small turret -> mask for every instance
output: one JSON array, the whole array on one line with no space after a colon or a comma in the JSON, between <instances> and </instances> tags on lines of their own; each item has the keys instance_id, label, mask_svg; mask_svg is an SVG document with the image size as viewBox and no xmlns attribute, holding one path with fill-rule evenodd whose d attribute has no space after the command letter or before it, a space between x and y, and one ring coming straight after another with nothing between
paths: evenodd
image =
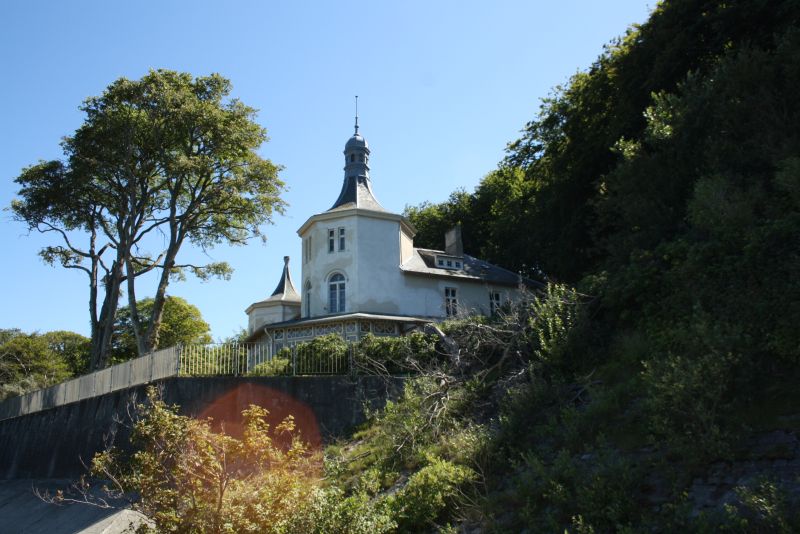
<instances>
[{"instance_id":1,"label":"small turret","mask_svg":"<svg viewBox=\"0 0 800 534\"><path fill-rule=\"evenodd\" d=\"M252 333L265 325L299 318L300 314L301 298L294 286L291 277L289 267L289 256L284 256L284 266L280 281L270 297L264 300L251 304L245 311L248 316L248 335Z\"/></svg>"}]
</instances>

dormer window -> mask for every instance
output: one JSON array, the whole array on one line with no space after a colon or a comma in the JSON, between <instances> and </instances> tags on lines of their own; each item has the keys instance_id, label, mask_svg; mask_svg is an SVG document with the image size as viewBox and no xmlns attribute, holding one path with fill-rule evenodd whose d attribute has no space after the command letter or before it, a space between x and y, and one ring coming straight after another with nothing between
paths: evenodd
<instances>
[{"instance_id":1,"label":"dormer window","mask_svg":"<svg viewBox=\"0 0 800 534\"><path fill-rule=\"evenodd\" d=\"M455 257L442 254L435 257L435 263L438 268L445 269L461 269L463 265L463 260L461 256Z\"/></svg>"}]
</instances>

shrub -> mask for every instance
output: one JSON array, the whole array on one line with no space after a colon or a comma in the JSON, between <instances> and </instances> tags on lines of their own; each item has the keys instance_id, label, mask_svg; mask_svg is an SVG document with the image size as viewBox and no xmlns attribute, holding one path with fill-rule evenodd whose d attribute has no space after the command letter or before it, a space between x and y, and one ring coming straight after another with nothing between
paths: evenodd
<instances>
[{"instance_id":1,"label":"shrub","mask_svg":"<svg viewBox=\"0 0 800 534\"><path fill-rule=\"evenodd\" d=\"M412 475L404 487L389 501L389 506L397 516L399 529L404 532L416 532L429 529L445 516L452 516L457 509L464 495L461 490L463 485L475 479L476 475L471 469L431 456L429 464Z\"/></svg>"},{"instance_id":2,"label":"shrub","mask_svg":"<svg viewBox=\"0 0 800 534\"><path fill-rule=\"evenodd\" d=\"M278 352L280 353L271 359L255 366L248 374L248 376L278 376L288 374L290 367L290 358L282 356L282 352Z\"/></svg>"},{"instance_id":3,"label":"shrub","mask_svg":"<svg viewBox=\"0 0 800 534\"><path fill-rule=\"evenodd\" d=\"M359 341L355 355L355 365L363 372L379 374L396 374L419 370L431 362L436 356L436 343L434 337L418 332L414 332L406 336L396 337L378 337L368 333Z\"/></svg>"},{"instance_id":4,"label":"shrub","mask_svg":"<svg viewBox=\"0 0 800 534\"><path fill-rule=\"evenodd\" d=\"M245 429L242 439L211 431L210 420L195 420L178 414L175 407L166 406L158 397L153 387L148 392L148 404L139 404L136 409L138 419L133 426L131 441L134 453L127 454L113 448L94 456L91 474L114 483L113 490L118 494L133 492L141 496L134 506L152 519L158 532L287 532L287 527L300 514L307 513L316 497L314 490L318 485L318 457L308 451L305 443L293 437L294 423L290 416L272 430L266 421L267 411L255 405L244 411ZM287 446L281 448L273 438L278 435L289 438Z\"/></svg>"},{"instance_id":5,"label":"shrub","mask_svg":"<svg viewBox=\"0 0 800 534\"><path fill-rule=\"evenodd\" d=\"M753 481L752 485L739 486L734 489L737 499L735 503L725 504L722 510L707 514L698 518L698 530L711 532L772 533L787 534L800 531L800 514L797 496L791 497L785 490L773 481L766 478L761 478Z\"/></svg>"},{"instance_id":6,"label":"shrub","mask_svg":"<svg viewBox=\"0 0 800 534\"><path fill-rule=\"evenodd\" d=\"M647 395L646 402L650 417L650 425L657 437L665 439L677 453L682 453L685 458L700 461L714 459L727 452L727 436L722 419L726 409L725 400L732 385L732 373L738 363L736 355L710 352L699 357L691 358L672 354L663 358L645 362L643 377Z\"/></svg>"},{"instance_id":7,"label":"shrub","mask_svg":"<svg viewBox=\"0 0 800 534\"><path fill-rule=\"evenodd\" d=\"M340 335L333 333L315 338L309 342L297 344L294 348L294 374L315 374L324 373L337 374L348 370L348 344ZM288 350L291 355L291 349L283 349Z\"/></svg>"}]
</instances>

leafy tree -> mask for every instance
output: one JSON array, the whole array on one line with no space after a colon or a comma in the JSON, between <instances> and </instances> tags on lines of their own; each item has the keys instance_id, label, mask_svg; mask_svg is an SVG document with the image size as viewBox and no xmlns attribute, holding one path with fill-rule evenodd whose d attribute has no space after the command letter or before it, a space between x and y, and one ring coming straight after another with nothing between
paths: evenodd
<instances>
[{"instance_id":1,"label":"leafy tree","mask_svg":"<svg viewBox=\"0 0 800 534\"><path fill-rule=\"evenodd\" d=\"M259 225L269 222L274 211L281 212L284 202L278 197L284 185L277 177L279 167L255 153L267 138L265 130L253 121L255 111L235 99L227 99L232 84L220 75L193 78L190 74L158 69L135 81L122 78L111 84L101 96L87 99L81 108L87 116L83 125L62 143L65 160L42 162L25 169L15 181L20 185L19 198L11 205L16 217L33 230L57 235L62 244L47 247L39 253L46 262L84 271L89 280L89 304L92 333L91 368L101 367L107 362L119 298L124 285L127 294L130 318L139 354L158 346L168 283L187 270L200 277L229 276L230 268L222 262L205 265L181 264L176 257L185 242L206 248L220 243L243 244L249 237L260 234ZM149 317L143 317L136 305L136 278L153 270L159 273ZM160 232L166 244L154 257L145 252L154 242L147 237Z\"/></svg>"},{"instance_id":2,"label":"leafy tree","mask_svg":"<svg viewBox=\"0 0 800 534\"><path fill-rule=\"evenodd\" d=\"M53 332L42 335L37 333L26 334L16 329L0 331L0 337L3 341L0 345L0 398L15 395L19 395L64 381L73 375L72 366L81 360L79 352L83 340L83 348L88 348L85 343L89 341L78 334L67 332ZM70 362L69 357L75 358Z\"/></svg>"},{"instance_id":3,"label":"leafy tree","mask_svg":"<svg viewBox=\"0 0 800 534\"><path fill-rule=\"evenodd\" d=\"M159 344L154 349L197 343L211 343L210 326L203 320L200 310L181 297L167 296L165 301L162 320L159 333ZM112 355L114 361L123 361L139 356L134 330L131 319L131 311L129 307L125 306L118 311L115 326ZM146 298L137 302L137 308L144 317L150 317L154 302L152 298Z\"/></svg>"},{"instance_id":4,"label":"leafy tree","mask_svg":"<svg viewBox=\"0 0 800 534\"><path fill-rule=\"evenodd\" d=\"M48 345L49 349L57 355L65 362L73 376L84 374L89 370L89 361L91 346L91 340L83 335L68 331L53 331L42 334L42 337Z\"/></svg>"},{"instance_id":5,"label":"leafy tree","mask_svg":"<svg viewBox=\"0 0 800 534\"><path fill-rule=\"evenodd\" d=\"M700 77L713 68L721 55L746 43L774 48L773 36L797 25L800 19L793 2L740 0L722 3L710 0L661 2L654 10L647 23L630 29L623 37L610 44L589 69L578 73L542 102L536 118L527 123L520 138L508 144L507 154L498 171L486 176L473 193L458 202L467 209L457 214L464 227L465 249L514 270L522 270L533 275L537 266L554 279L574 283L603 264L605 252L597 243L614 230L606 227L607 220L598 217L596 202L604 195L605 178L624 158L617 148L619 139L637 139L647 128L646 110L652 103L652 94L673 93L691 71ZM406 208L406 213L417 227L420 245L435 248L447 220L457 222L448 211L453 203L449 200L440 204ZM640 208L644 213L657 196ZM681 158L689 166L692 157Z\"/></svg>"}]
</instances>

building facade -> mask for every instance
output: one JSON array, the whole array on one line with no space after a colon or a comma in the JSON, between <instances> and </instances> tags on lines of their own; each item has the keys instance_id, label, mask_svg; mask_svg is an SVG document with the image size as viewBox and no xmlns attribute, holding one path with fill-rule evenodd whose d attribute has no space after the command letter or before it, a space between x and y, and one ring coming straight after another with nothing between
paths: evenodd
<instances>
[{"instance_id":1,"label":"building facade","mask_svg":"<svg viewBox=\"0 0 800 534\"><path fill-rule=\"evenodd\" d=\"M270 342L276 350L326 334L337 333L348 340L356 340L368 332L377 335L402 335L425 324L456 316L474 314L490 315L505 302L515 298L523 281L517 274L464 253L460 227L456 226L445 235L445 251L414 248L415 229L404 216L387 211L374 196L369 171L370 150L366 140L359 132L356 118L355 134L345 144L344 180L340 194L329 210L311 216L298 230L302 245L300 292L295 287L290 274L288 257L284 258L284 270L278 286L270 297L247 308L249 341Z\"/></svg>"}]
</instances>

